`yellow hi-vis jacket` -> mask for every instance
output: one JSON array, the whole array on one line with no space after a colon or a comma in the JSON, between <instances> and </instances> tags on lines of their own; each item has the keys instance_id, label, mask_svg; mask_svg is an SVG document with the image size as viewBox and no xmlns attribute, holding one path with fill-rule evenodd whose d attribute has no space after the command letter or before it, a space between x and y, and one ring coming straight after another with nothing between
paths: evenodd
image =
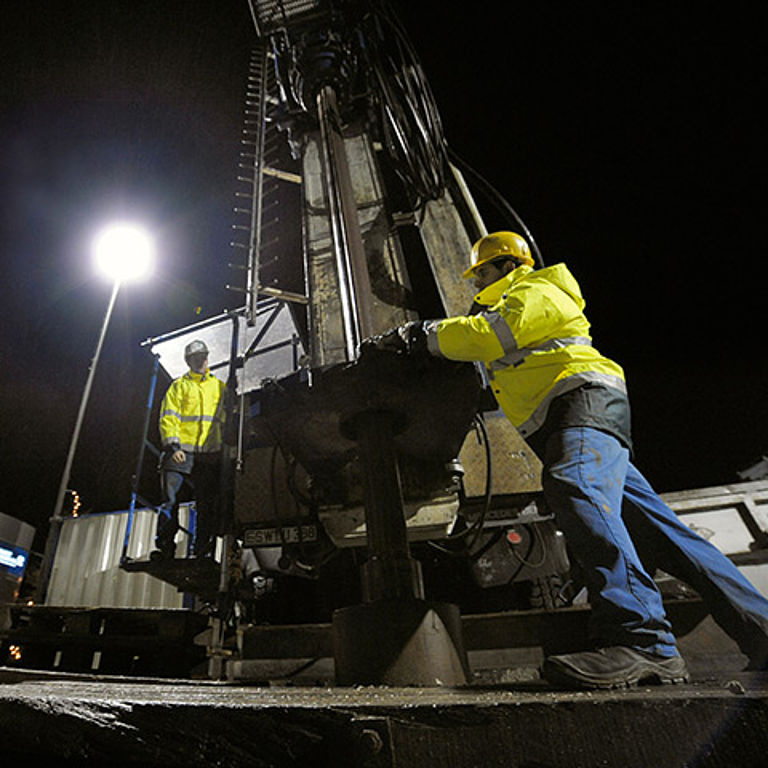
<instances>
[{"instance_id":1,"label":"yellow hi-vis jacket","mask_svg":"<svg viewBox=\"0 0 768 768\"><path fill-rule=\"evenodd\" d=\"M207 371L202 374L191 371L173 381L166 392L160 409L159 427L162 444L165 449L177 445L186 452L195 453L208 453L222 450L222 425L224 420L223 383Z\"/></svg>"},{"instance_id":2,"label":"yellow hi-vis jacket","mask_svg":"<svg viewBox=\"0 0 768 768\"><path fill-rule=\"evenodd\" d=\"M590 324L583 313L585 303L578 284L564 263L538 270L526 265L520 266L480 292L475 300L488 309L476 315L454 317L426 324L428 350L433 354L460 361L477 361L485 363L493 392L501 408L523 437L529 436L544 424L549 406L553 399L586 383L600 384L626 393L624 373L619 365L601 355L593 346L589 334Z\"/></svg>"}]
</instances>

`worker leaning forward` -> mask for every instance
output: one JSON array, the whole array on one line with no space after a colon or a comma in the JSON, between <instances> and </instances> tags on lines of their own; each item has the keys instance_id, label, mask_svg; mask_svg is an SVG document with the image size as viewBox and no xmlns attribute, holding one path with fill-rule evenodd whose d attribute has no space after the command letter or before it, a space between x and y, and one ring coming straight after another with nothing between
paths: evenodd
<instances>
[{"instance_id":1,"label":"worker leaning forward","mask_svg":"<svg viewBox=\"0 0 768 768\"><path fill-rule=\"evenodd\" d=\"M628 686L645 680L670 683L688 680L686 665L680 656L652 574L658 568L688 583L700 594L717 623L734 639L749 658L751 668L764 667L768 656L768 602L721 551L687 527L661 499L631 461L630 411L623 369L594 348L579 286L564 263L536 270L527 242L514 232L499 232L482 237L473 248L465 278L474 278L480 314L410 323L367 342L380 348L411 352L420 351L457 361L478 361L485 364L496 399L504 413L542 459L542 493L585 576L591 609L590 627L594 650L548 657L541 672L550 683L580 687L607 688Z\"/></svg>"},{"instance_id":2,"label":"worker leaning forward","mask_svg":"<svg viewBox=\"0 0 768 768\"><path fill-rule=\"evenodd\" d=\"M159 427L163 450L159 464L163 501L159 511L155 544L158 550L152 555L154 559L172 558L175 550L174 538L179 528L178 511L180 490L186 479L190 479L194 488L196 516L195 540L193 549L195 557L204 557L212 553L215 534L223 533L221 521L221 499L222 443L225 385L211 373L208 367L208 348L204 342L195 339L185 347L184 356L190 371L171 382L161 405Z\"/></svg>"}]
</instances>

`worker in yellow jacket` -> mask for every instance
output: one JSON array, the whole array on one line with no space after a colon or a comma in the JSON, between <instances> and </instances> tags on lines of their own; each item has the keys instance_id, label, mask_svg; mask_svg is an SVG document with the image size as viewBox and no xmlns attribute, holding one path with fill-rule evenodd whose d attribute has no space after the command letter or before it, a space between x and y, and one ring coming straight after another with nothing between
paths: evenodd
<instances>
[{"instance_id":1,"label":"worker in yellow jacket","mask_svg":"<svg viewBox=\"0 0 768 768\"><path fill-rule=\"evenodd\" d=\"M484 362L491 387L500 407L542 460L542 492L575 557L584 570L592 612L590 627L596 650L548 657L542 670L552 683L589 688L623 687L647 680L669 683L687 680L686 666L679 653L648 563L689 583L706 601L716 621L737 641L753 666L763 666L768 658L768 601L749 583L725 555L686 526L659 497L631 461L630 411L624 373L619 365L602 355L593 345L580 287L564 263L537 270L526 240L514 232L499 232L484 236L474 245L465 278L474 278L479 314L410 323L367 342L375 346L400 352L426 352L453 360Z\"/></svg>"},{"instance_id":2,"label":"worker in yellow jacket","mask_svg":"<svg viewBox=\"0 0 768 768\"><path fill-rule=\"evenodd\" d=\"M200 558L211 553L215 534L222 532L220 516L221 505L220 492L225 385L211 373L208 367L208 348L204 342L195 339L185 347L185 359L190 371L172 382L165 395L160 409L159 428L163 450L160 461L161 480L163 499L160 511L155 542L157 549L153 559L173 558L175 550L175 536L179 528L178 513L179 493L184 482L189 477L194 488L196 517L194 547L194 555Z\"/></svg>"}]
</instances>

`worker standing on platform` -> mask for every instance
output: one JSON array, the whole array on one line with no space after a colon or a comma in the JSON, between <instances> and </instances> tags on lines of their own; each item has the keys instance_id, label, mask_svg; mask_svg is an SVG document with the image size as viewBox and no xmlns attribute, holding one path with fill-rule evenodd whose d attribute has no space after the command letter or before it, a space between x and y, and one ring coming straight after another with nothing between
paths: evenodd
<instances>
[{"instance_id":1,"label":"worker standing on platform","mask_svg":"<svg viewBox=\"0 0 768 768\"><path fill-rule=\"evenodd\" d=\"M407 324L366 342L380 348L411 352L424 351L456 361L478 361L485 364L496 399L507 417L541 458L543 495L585 576L591 610L590 628L595 650L548 657L543 665L543 676L554 684L600 688L623 687L647 680L671 684L689 679L663 608L662 598L648 568L659 568L691 585L702 596L716 621L737 642L753 666L764 665L768 656L768 602L721 551L689 529L661 499L631 461L630 411L623 369L593 347L580 287L564 263L536 270L527 242L515 232L499 232L482 237L472 248L471 263L463 277L473 279L479 292L474 300L484 309L479 314Z\"/></svg>"},{"instance_id":2,"label":"worker standing on platform","mask_svg":"<svg viewBox=\"0 0 768 768\"><path fill-rule=\"evenodd\" d=\"M163 451L160 462L163 502L160 508L155 543L157 550L153 555L154 559L172 558L175 550L175 536L179 528L178 513L180 490L186 478L191 478L195 493L196 529L193 549L195 557L203 557L212 553L214 536L222 532L220 487L221 483L225 384L212 375L208 367L208 349L204 341L194 340L185 347L184 356L190 371L171 382L161 405L159 427Z\"/></svg>"}]
</instances>

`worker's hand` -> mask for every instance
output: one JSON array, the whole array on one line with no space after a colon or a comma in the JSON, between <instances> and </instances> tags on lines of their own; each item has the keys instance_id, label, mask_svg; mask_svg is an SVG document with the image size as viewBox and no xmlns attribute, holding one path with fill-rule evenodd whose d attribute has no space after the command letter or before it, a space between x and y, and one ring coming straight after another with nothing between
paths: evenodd
<instances>
[{"instance_id":1,"label":"worker's hand","mask_svg":"<svg viewBox=\"0 0 768 768\"><path fill-rule=\"evenodd\" d=\"M184 463L186 459L186 455L184 451L179 449L172 454L171 459L175 464L180 464Z\"/></svg>"},{"instance_id":2,"label":"worker's hand","mask_svg":"<svg viewBox=\"0 0 768 768\"><path fill-rule=\"evenodd\" d=\"M362 342L362 348L371 347L387 351L410 354L426 350L426 336L422 321L412 321L377 336L370 337Z\"/></svg>"},{"instance_id":3,"label":"worker's hand","mask_svg":"<svg viewBox=\"0 0 768 768\"><path fill-rule=\"evenodd\" d=\"M407 346L399 332L400 328L394 328L386 332L364 339L361 344L361 351L373 348L380 350L398 353L407 351Z\"/></svg>"}]
</instances>

